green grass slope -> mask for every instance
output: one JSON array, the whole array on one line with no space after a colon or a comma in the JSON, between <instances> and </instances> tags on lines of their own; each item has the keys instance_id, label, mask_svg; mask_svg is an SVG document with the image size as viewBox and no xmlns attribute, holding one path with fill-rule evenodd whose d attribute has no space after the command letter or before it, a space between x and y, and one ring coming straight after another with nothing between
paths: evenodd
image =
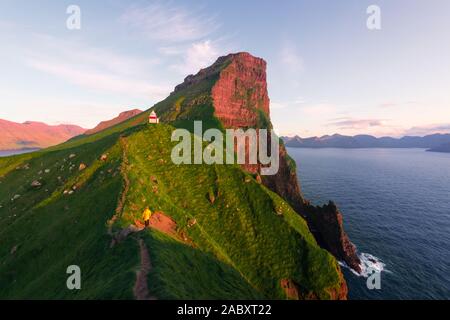
<instances>
[{"instance_id":1,"label":"green grass slope","mask_svg":"<svg viewBox=\"0 0 450 320\"><path fill-rule=\"evenodd\" d=\"M88 145L65 151L41 152L29 155L25 161L1 178L0 191L0 260L0 298L54 299L73 298L133 298L129 285L135 277L134 270L138 262L136 254L137 246L133 241L126 242L123 246L108 250L108 237L105 233L105 222L115 207L122 183L121 175L116 171L121 162L119 148L114 147L115 139L110 138L103 140L96 144ZM65 285L67 267L72 264L80 265L82 272L84 290L76 291L69 291ZM109 161L94 171L90 170L79 171L78 167L80 163L94 165L101 154L108 151L111 156ZM78 190L70 195L63 195L63 190L76 185ZM37 180L43 185L38 188L31 187L31 183Z\"/></svg>"},{"instance_id":2,"label":"green grass slope","mask_svg":"<svg viewBox=\"0 0 450 320\"><path fill-rule=\"evenodd\" d=\"M235 165L174 165L169 157L173 146L170 138L173 127L168 125L141 125L145 115L94 135L81 137L54 148L30 154L0 159L0 298L61 299L134 299L133 289L140 264L138 239L143 239L149 251L152 267L147 280L150 293L160 299L245 299L268 298L284 299L285 295L280 286L281 279L291 279L297 283L304 295L311 293L320 298L329 298L332 291L338 289L340 280L337 263L333 257L317 246L304 221L279 197L258 183ZM116 213L117 218L112 226L112 232L118 232L140 218L142 210L146 207L162 212L177 222L177 238L151 228L131 235L121 242L111 247L112 236L108 231L108 222ZM66 268L72 264L80 266L82 271L82 290L69 291L66 287ZM118 202L124 198L123 210L117 212ZM31 187L32 181L39 181L40 187ZM84 170L78 170L81 163L87 166ZM107 155L106 162L100 159L103 154ZM188 226L194 218L197 224Z\"/></svg>"}]
</instances>

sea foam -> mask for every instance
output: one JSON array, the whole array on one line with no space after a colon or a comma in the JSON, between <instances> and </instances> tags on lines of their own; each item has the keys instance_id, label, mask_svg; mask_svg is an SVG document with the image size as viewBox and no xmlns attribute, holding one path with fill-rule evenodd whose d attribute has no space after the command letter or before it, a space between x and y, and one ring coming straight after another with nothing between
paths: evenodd
<instances>
[{"instance_id":1,"label":"sea foam","mask_svg":"<svg viewBox=\"0 0 450 320\"><path fill-rule=\"evenodd\" d=\"M361 269L361 273L357 272L348 266L345 262L339 261L340 265L348 269L357 276L366 278L370 276L374 271L379 273L384 272L391 272L385 268L386 264L382 262L379 258L372 255L368 253L361 253L357 256L359 256L361 263L360 265Z\"/></svg>"}]
</instances>

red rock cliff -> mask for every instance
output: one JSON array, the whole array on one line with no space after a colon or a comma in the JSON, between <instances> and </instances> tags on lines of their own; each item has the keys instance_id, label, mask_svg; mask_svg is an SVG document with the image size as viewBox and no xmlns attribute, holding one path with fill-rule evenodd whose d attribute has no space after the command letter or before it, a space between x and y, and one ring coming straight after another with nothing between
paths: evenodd
<instances>
[{"instance_id":1,"label":"red rock cliff","mask_svg":"<svg viewBox=\"0 0 450 320\"><path fill-rule=\"evenodd\" d=\"M335 256L338 260L343 261L354 270L361 274L361 262L357 255L355 247L344 230L343 223L343 216L334 203L330 201L329 204L321 207L315 207L305 203L305 211L308 212L307 219L311 227L311 230L319 244Z\"/></svg>"},{"instance_id":2,"label":"red rock cliff","mask_svg":"<svg viewBox=\"0 0 450 320\"><path fill-rule=\"evenodd\" d=\"M263 59L254 57L248 53L239 53L220 58L215 65L221 64L226 66L220 70L219 77L212 89L212 95L216 117L224 124L225 128L271 128L270 117L270 102L267 91L266 72L266 63ZM360 262L355 249L344 230L341 214L334 205L319 207L312 206L303 199L297 177L295 163L288 155L285 148L281 143L279 151L279 170L277 174L272 176L263 176L262 181L267 187L281 196L289 202L294 209L306 219L318 242L338 259L345 262L356 271L360 272ZM260 165L243 165L244 169L252 173L259 173ZM203 77L210 75L218 67L204 69L201 73ZM196 76L192 76L190 80L195 82Z\"/></svg>"},{"instance_id":3,"label":"red rock cliff","mask_svg":"<svg viewBox=\"0 0 450 320\"><path fill-rule=\"evenodd\" d=\"M219 78L212 89L212 95L216 117L221 121L226 128L258 128L271 129L270 116L270 102L267 89L266 68L266 63L263 59L255 57L246 52L228 55L225 59L229 63L220 71ZM280 145L279 155L280 165L278 173L273 176L265 176L261 179L265 185L291 203L292 206L298 211L302 210L303 201L295 170L291 170L288 157L284 146ZM248 171L252 173L259 173L260 169L260 165L244 165L243 167Z\"/></svg>"},{"instance_id":4,"label":"red rock cliff","mask_svg":"<svg viewBox=\"0 0 450 320\"><path fill-rule=\"evenodd\" d=\"M206 83L212 83L211 89L206 94L205 101L212 100L214 115L225 128L260 128L271 129L270 114L270 102L267 90L266 71L266 63L263 59L252 56L248 53L242 52L221 57L211 66L203 69L195 75L189 75L184 82L175 88L174 94L189 88L195 88L199 84ZM289 157L283 144L280 142L279 155L279 169L277 174L270 176L264 176L260 177L264 185L281 196L300 214L306 219L319 244L328 250L340 260L344 261L358 271L359 261L353 246L344 231L342 221L342 215L337 210L329 210L328 206L320 207L312 206L303 198L297 176L295 162ZM259 175L261 165L243 165L244 170ZM158 111L177 114L185 111L174 108L165 109L162 105ZM344 291L335 295L343 297ZM171 119L163 114L164 119ZM193 106L198 101L194 101Z\"/></svg>"},{"instance_id":5,"label":"red rock cliff","mask_svg":"<svg viewBox=\"0 0 450 320\"><path fill-rule=\"evenodd\" d=\"M229 56L230 62L220 73L219 79L215 84L212 90L215 112L216 117L220 119L224 126L228 128L257 127L259 122L259 116L255 109L262 111L268 119L270 115L270 102L267 91L266 70L266 63L263 59L254 57L247 53L240 53Z\"/></svg>"}]
</instances>

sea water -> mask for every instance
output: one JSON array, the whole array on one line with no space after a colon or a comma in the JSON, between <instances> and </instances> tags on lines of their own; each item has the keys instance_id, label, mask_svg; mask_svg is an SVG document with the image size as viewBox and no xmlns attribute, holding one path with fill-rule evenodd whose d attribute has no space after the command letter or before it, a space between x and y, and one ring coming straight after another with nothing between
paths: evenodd
<instances>
[{"instance_id":1,"label":"sea water","mask_svg":"<svg viewBox=\"0 0 450 320\"><path fill-rule=\"evenodd\" d=\"M289 148L288 152L297 162L299 178L304 196L315 204L322 204L330 200L334 200L343 213L345 230L356 247L366 269L370 267L381 271L381 290L369 290L366 284L366 275L356 275L347 268L343 268L349 288L349 299L450 299L450 154L427 152L423 149L299 149Z\"/></svg>"}]
</instances>

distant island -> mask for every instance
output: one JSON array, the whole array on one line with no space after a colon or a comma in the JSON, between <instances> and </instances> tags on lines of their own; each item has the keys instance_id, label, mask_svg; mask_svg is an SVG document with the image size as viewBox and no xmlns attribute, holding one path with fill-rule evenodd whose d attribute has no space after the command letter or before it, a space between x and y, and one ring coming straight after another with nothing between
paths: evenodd
<instances>
[{"instance_id":1,"label":"distant island","mask_svg":"<svg viewBox=\"0 0 450 320\"><path fill-rule=\"evenodd\" d=\"M450 153L450 143L445 143L447 144L440 145L440 146L428 149L427 151L433 152L437 152Z\"/></svg>"},{"instance_id":2,"label":"distant island","mask_svg":"<svg viewBox=\"0 0 450 320\"><path fill-rule=\"evenodd\" d=\"M406 136L401 138L385 137L378 138L370 135L364 135L348 136L337 134L332 135L327 135L319 137L302 138L298 136L290 137L283 136L282 139L287 147L298 148L420 148L429 149L426 151L445 152L450 152L450 134L433 134L422 137L418 136Z\"/></svg>"}]
</instances>

